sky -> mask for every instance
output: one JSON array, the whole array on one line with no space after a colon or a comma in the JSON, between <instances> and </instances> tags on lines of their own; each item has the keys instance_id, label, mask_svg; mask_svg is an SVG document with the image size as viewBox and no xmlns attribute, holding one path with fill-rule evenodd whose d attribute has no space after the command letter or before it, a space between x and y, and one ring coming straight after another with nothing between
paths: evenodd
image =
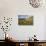
<instances>
[{"instance_id":1,"label":"sky","mask_svg":"<svg viewBox=\"0 0 46 46\"><path fill-rule=\"evenodd\" d=\"M18 15L19 20L21 17L21 19L24 18L28 18L30 16L26 15Z\"/></svg>"}]
</instances>

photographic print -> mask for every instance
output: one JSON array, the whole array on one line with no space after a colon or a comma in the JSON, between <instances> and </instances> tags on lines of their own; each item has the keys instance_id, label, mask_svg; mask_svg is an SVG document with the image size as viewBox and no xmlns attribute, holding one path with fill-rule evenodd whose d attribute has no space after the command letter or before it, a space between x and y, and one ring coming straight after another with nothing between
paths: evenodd
<instances>
[{"instance_id":1,"label":"photographic print","mask_svg":"<svg viewBox=\"0 0 46 46\"><path fill-rule=\"evenodd\" d=\"M18 24L21 25L33 25L33 16L23 15L18 15Z\"/></svg>"}]
</instances>

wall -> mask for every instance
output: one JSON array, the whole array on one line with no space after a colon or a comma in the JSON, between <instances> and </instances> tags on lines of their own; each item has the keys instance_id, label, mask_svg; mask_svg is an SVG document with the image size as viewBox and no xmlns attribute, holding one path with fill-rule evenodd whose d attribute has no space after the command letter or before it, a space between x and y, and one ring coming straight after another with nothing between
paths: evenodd
<instances>
[{"instance_id":1,"label":"wall","mask_svg":"<svg viewBox=\"0 0 46 46\"><path fill-rule=\"evenodd\" d=\"M0 15L1 17L6 16L6 17L13 17L13 22L12 22L12 25L10 31L7 32L10 34L11 37L14 37L14 40L16 38L17 40L26 40L29 39L29 37L32 37L35 34L37 35L37 37L39 40L44 40L46 38L44 37L44 30L46 29L44 27L46 26L44 24L45 22L44 20L45 20L45 16L44 15L46 15L46 8L44 8L45 6L39 8L32 8L29 3L29 1L28 0L0 0ZM18 25L18 15L30 15L31 16L32 15L34 17L34 25L33 26L20 26ZM0 39L2 39L2 36L0 37ZM2 32L2 31L1 31ZM2 34L1 34L2 35ZM11 35L12 35L12 36Z\"/></svg>"}]
</instances>

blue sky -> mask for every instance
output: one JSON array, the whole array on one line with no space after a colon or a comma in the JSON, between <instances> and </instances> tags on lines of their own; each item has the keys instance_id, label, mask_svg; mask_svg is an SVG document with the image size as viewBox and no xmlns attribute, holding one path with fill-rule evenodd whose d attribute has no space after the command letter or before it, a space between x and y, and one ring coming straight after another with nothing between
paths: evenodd
<instances>
[{"instance_id":1,"label":"blue sky","mask_svg":"<svg viewBox=\"0 0 46 46\"><path fill-rule=\"evenodd\" d=\"M18 18L27 18L29 16L27 15L18 15Z\"/></svg>"}]
</instances>

